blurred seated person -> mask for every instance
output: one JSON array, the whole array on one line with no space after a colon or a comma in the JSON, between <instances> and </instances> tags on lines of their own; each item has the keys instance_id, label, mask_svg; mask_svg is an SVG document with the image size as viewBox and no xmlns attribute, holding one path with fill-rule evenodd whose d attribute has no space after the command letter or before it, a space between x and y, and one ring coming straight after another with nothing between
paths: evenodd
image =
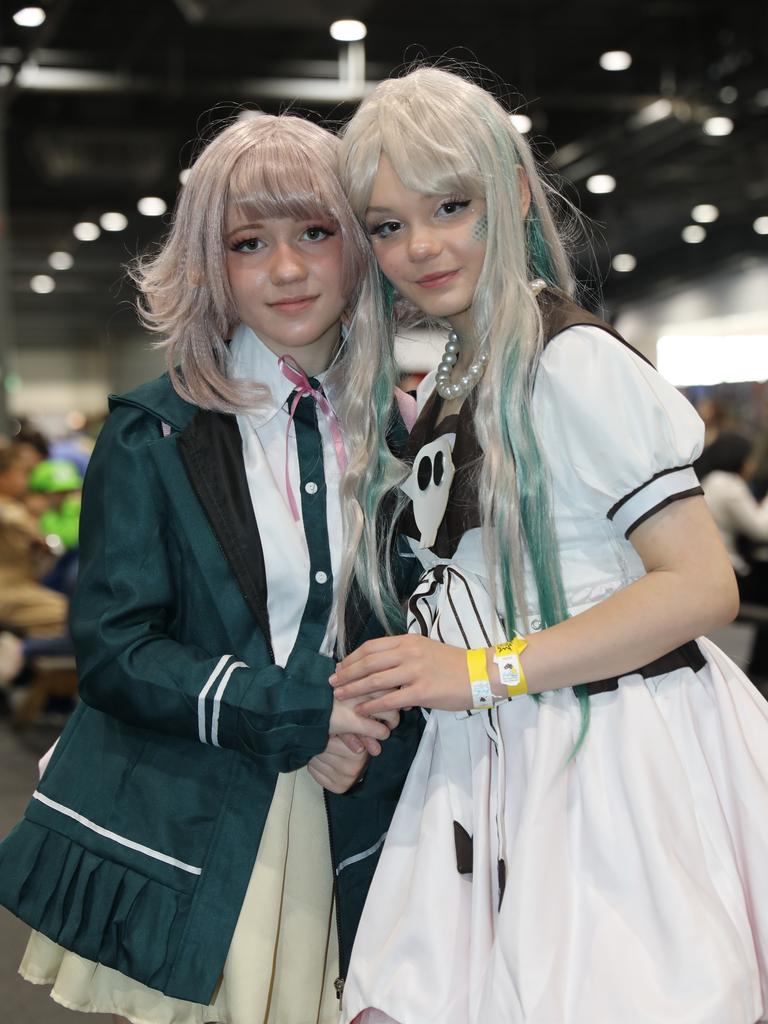
<instances>
[{"instance_id":1,"label":"blurred seated person","mask_svg":"<svg viewBox=\"0 0 768 1024\"><path fill-rule=\"evenodd\" d=\"M763 431L753 451L751 458L754 465L754 470L749 480L749 486L757 500L760 501L768 495L768 426Z\"/></svg>"},{"instance_id":2,"label":"blurred seated person","mask_svg":"<svg viewBox=\"0 0 768 1024\"><path fill-rule=\"evenodd\" d=\"M739 551L740 534L752 541L768 543L768 498L758 503L747 483L754 465L751 456L753 445L748 439L736 433L726 432L719 435L709 448L706 472L701 481L707 503L720 532L738 577L745 582L751 573L751 566ZM742 599L768 601L768 591L756 596Z\"/></svg>"},{"instance_id":3,"label":"blurred seated person","mask_svg":"<svg viewBox=\"0 0 768 1024\"><path fill-rule=\"evenodd\" d=\"M45 637L67 635L68 602L63 595L41 584L39 579L52 567L53 559L40 533L35 519L24 504L28 486L29 465L27 455L22 446L6 443L0 447L0 623L2 627L26 635Z\"/></svg>"},{"instance_id":4,"label":"blurred seated person","mask_svg":"<svg viewBox=\"0 0 768 1024\"><path fill-rule=\"evenodd\" d=\"M45 585L68 596L72 595L77 577L82 478L79 468L73 461L61 458L43 460L35 465L28 477L28 493L24 504L38 517L39 533L45 538L47 546L57 557L56 565L41 579Z\"/></svg>"},{"instance_id":5,"label":"blurred seated person","mask_svg":"<svg viewBox=\"0 0 768 1024\"><path fill-rule=\"evenodd\" d=\"M762 545L768 544L768 497L759 502L751 491L748 481L754 468L752 455L753 445L747 438L733 432L722 432L708 448L707 470L701 481L707 503L724 542L736 574L741 601L768 605L768 561L760 557ZM758 630L747 673L752 678L768 679L768 625L760 625Z\"/></svg>"},{"instance_id":6,"label":"blurred seated person","mask_svg":"<svg viewBox=\"0 0 768 1024\"><path fill-rule=\"evenodd\" d=\"M27 457L29 470L38 462L49 457L50 453L50 446L47 438L32 422L25 417L21 417L16 422L17 429L13 432L12 443L23 450Z\"/></svg>"},{"instance_id":7,"label":"blurred seated person","mask_svg":"<svg viewBox=\"0 0 768 1024\"><path fill-rule=\"evenodd\" d=\"M705 397L694 404L705 426L704 445L700 457L693 462L693 468L701 482L711 469L710 454L719 435L728 430L733 426L732 420L722 402L714 397Z\"/></svg>"}]
</instances>

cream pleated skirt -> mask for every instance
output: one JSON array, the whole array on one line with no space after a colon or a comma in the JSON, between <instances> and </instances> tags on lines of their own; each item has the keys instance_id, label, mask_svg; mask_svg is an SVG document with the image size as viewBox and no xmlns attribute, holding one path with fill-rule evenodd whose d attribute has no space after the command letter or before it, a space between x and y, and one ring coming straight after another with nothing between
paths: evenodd
<instances>
[{"instance_id":1,"label":"cream pleated skirt","mask_svg":"<svg viewBox=\"0 0 768 1024\"><path fill-rule=\"evenodd\" d=\"M332 870L322 789L303 768L296 772L280 775L247 892L214 1001L209 1007L166 996L112 969L77 956L36 932L31 935L19 972L31 983L52 985L51 997L61 1005L82 1012L113 1013L137 1024L336 1024L340 1012L333 983L338 973L338 948L333 906Z\"/></svg>"}]
</instances>

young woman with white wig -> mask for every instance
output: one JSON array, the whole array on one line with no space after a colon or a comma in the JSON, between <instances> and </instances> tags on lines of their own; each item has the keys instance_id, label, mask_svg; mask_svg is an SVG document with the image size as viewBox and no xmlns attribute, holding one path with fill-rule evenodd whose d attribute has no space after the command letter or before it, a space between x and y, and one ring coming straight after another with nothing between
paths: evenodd
<instances>
[{"instance_id":1,"label":"young woman with white wig","mask_svg":"<svg viewBox=\"0 0 768 1024\"><path fill-rule=\"evenodd\" d=\"M451 329L442 361L419 393L420 414L409 439L410 475L400 483L400 525L424 571L409 604L409 633L369 641L342 660L332 680L337 696L361 698L367 714L413 706L429 709L426 729L389 833L358 932L345 992L343 1020L379 1024L597 1024L683 1020L690 1024L755 1024L768 1010L768 706L734 664L701 635L731 620L738 606L733 574L690 465L702 449L702 423L684 398L607 324L576 304L569 261L551 211L551 196L524 139L491 94L453 73L426 68L378 85L346 127L341 174L353 207L371 235L387 317L381 344L386 345L400 313L416 312Z\"/></svg>"}]
</instances>

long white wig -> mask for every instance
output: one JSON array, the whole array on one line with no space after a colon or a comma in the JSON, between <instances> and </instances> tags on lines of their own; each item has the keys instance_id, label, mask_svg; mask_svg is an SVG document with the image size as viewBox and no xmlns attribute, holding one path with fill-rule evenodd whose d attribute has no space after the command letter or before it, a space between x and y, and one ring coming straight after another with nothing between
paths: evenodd
<instances>
[{"instance_id":1,"label":"long white wig","mask_svg":"<svg viewBox=\"0 0 768 1024\"><path fill-rule=\"evenodd\" d=\"M538 304L529 286L531 279L544 278L550 287L570 296L575 288L570 265L553 218L551 200L554 190L544 183L526 140L516 131L507 112L488 92L458 75L433 68L420 68L401 78L381 82L349 121L342 139L341 178L354 210L363 221L382 153L386 155L404 185L423 194L455 194L483 198L487 205L488 231L485 257L472 308L476 337L489 353L488 368L479 386L474 422L484 456L478 478L485 552L490 566L499 566L507 628L530 629L524 581L524 552L528 553L535 578L542 627L567 617L559 557L552 518L550 482L534 431L531 413L532 389L543 346L542 321ZM528 184L531 200L527 213L521 201L521 181ZM388 345L395 318L389 317L381 344Z\"/></svg>"}]
</instances>

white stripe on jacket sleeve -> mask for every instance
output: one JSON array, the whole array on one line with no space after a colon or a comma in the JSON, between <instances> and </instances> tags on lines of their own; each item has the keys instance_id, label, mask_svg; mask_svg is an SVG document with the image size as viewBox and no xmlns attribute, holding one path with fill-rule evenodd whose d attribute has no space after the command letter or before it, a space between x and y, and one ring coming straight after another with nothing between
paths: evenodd
<instances>
[{"instance_id":1,"label":"white stripe on jacket sleeve","mask_svg":"<svg viewBox=\"0 0 768 1024\"><path fill-rule=\"evenodd\" d=\"M211 741L213 745L220 746L218 739L218 728L221 699L232 674L237 668L248 668L246 663L239 661L230 665L227 669L217 689L214 699L211 730Z\"/></svg>"},{"instance_id":2,"label":"white stripe on jacket sleeve","mask_svg":"<svg viewBox=\"0 0 768 1024\"><path fill-rule=\"evenodd\" d=\"M198 728L200 741L207 744L205 721L205 698L229 659L234 656L227 654L222 656L201 690L198 699Z\"/></svg>"}]
</instances>

